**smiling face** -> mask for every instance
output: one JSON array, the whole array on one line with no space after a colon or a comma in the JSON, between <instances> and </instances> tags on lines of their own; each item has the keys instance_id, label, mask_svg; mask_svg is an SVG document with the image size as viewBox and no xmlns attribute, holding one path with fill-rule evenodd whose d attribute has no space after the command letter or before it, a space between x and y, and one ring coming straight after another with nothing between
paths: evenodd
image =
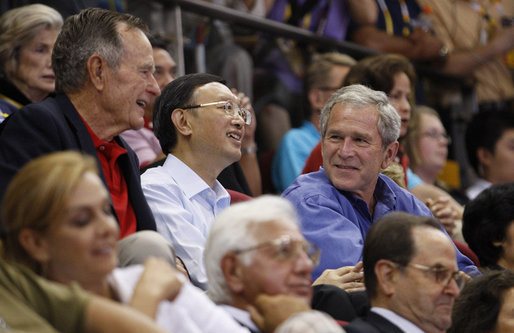
<instances>
[{"instance_id":1,"label":"smiling face","mask_svg":"<svg viewBox=\"0 0 514 333\"><path fill-rule=\"evenodd\" d=\"M117 69L108 68L106 72L106 87L105 87L107 102L102 106L109 111L112 118L111 122L122 128L120 132L126 129L139 129L145 124L143 119L145 107L151 103L154 98L160 94L160 90L153 75L154 66L152 46L142 31L138 29L127 29L121 24L119 30L123 42L124 54Z\"/></svg>"},{"instance_id":2,"label":"smiling face","mask_svg":"<svg viewBox=\"0 0 514 333\"><path fill-rule=\"evenodd\" d=\"M12 80L14 84L27 98L33 102L37 102L42 100L50 93L54 91L55 85L55 76L51 64L51 60L52 50L59 32L52 28L47 28L41 30L26 44L20 48L18 56L18 64L17 69Z\"/></svg>"},{"instance_id":3,"label":"smiling face","mask_svg":"<svg viewBox=\"0 0 514 333\"><path fill-rule=\"evenodd\" d=\"M306 304L310 304L312 293L312 288L311 273L314 267L313 263L305 253L302 253L289 260L285 260L280 257L275 247L271 246L256 249L251 264L247 266L241 266L240 277L243 288L239 297L243 298L247 304L252 304L259 294L275 295L279 294L299 297L305 300ZM301 241L305 240L298 228L294 225L275 222L275 220L270 222L259 225L259 229L255 232L256 244L260 244L287 236L294 240Z\"/></svg>"},{"instance_id":4,"label":"smiling face","mask_svg":"<svg viewBox=\"0 0 514 333\"><path fill-rule=\"evenodd\" d=\"M43 266L47 265L48 271L44 274L48 278L65 284L76 281L83 286L95 284L104 279L117 266L116 244L119 232L117 222L112 214L109 196L100 178L91 172L86 172L68 199L61 221L54 221L54 225L42 236L44 256L46 260Z\"/></svg>"},{"instance_id":5,"label":"smiling face","mask_svg":"<svg viewBox=\"0 0 514 333\"><path fill-rule=\"evenodd\" d=\"M400 72L394 75L393 80L394 84L392 90L388 93L388 97L389 101L397 111L401 118L401 124L400 139L406 135L410 118L411 108L410 102L411 94L411 84L410 80L404 72Z\"/></svg>"},{"instance_id":6,"label":"smiling face","mask_svg":"<svg viewBox=\"0 0 514 333\"><path fill-rule=\"evenodd\" d=\"M327 129L325 135L322 139L322 146L323 166L328 178L337 189L350 192L369 203L372 197L381 168L386 168L391 162L396 153L397 147L397 142L392 143L384 149L382 144L382 140L377 127L379 116L378 111L373 106L358 108L337 104L332 109L327 124Z\"/></svg>"},{"instance_id":7,"label":"smiling face","mask_svg":"<svg viewBox=\"0 0 514 333\"><path fill-rule=\"evenodd\" d=\"M191 141L192 149L200 153L204 161L207 160L212 164L208 167L215 167L223 169L241 158L241 144L245 131L244 120L240 117L233 117L225 112L223 105L214 105L192 109L188 109L190 115L192 135L191 133ZM193 97L194 104L202 104L223 101L232 101L239 105L240 101L231 91L227 86L218 82L211 82L197 88L194 92Z\"/></svg>"},{"instance_id":8,"label":"smiling face","mask_svg":"<svg viewBox=\"0 0 514 333\"><path fill-rule=\"evenodd\" d=\"M454 301L460 292L454 278L446 285L442 285L436 282L434 276L429 272L406 266L403 272L396 270L396 275L394 293L391 308L395 312L418 326L426 332L444 332L451 326L451 315ZM409 263L433 267L444 267L453 271L458 269L456 261L455 250L447 237L440 230L429 228L420 227L412 229L412 235L416 251Z\"/></svg>"}]
</instances>

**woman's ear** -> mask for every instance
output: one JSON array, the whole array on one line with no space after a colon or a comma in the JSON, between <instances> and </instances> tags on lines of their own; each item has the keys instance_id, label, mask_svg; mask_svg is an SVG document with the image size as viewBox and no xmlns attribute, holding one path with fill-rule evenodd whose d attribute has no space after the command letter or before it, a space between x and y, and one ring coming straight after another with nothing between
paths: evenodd
<instances>
[{"instance_id":1,"label":"woman's ear","mask_svg":"<svg viewBox=\"0 0 514 333\"><path fill-rule=\"evenodd\" d=\"M39 232L32 229L27 228L23 228L19 233L18 240L21 245L29 255L37 261L41 263L47 262L50 258L48 243L45 237Z\"/></svg>"}]
</instances>

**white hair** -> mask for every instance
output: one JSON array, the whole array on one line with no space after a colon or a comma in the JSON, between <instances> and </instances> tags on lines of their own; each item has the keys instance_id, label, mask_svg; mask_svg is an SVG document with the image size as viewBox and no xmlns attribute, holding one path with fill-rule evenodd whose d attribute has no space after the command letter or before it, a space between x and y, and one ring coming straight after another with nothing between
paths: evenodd
<instances>
[{"instance_id":1,"label":"white hair","mask_svg":"<svg viewBox=\"0 0 514 333\"><path fill-rule=\"evenodd\" d=\"M254 199L232 205L217 216L212 226L207 239L204 254L204 260L208 282L208 295L215 303L221 303L230 304L232 297L231 292L226 282L221 267L221 260L229 252L243 249L257 245L257 241L255 237L255 231L258 225L271 222L298 226L298 220L295 208L288 200L277 196L269 195L264 195ZM253 259L253 251L242 255L241 259L244 265L250 265Z\"/></svg>"},{"instance_id":2,"label":"white hair","mask_svg":"<svg viewBox=\"0 0 514 333\"><path fill-rule=\"evenodd\" d=\"M382 139L382 144L384 148L399 139L401 126L401 119L398 113L390 103L385 93L380 91L373 90L363 85L355 84L340 89L333 94L327 102L321 111L320 123L321 134L323 138L327 132L328 122L332 109L335 104L339 104L361 108L368 106L374 106L379 114L377 126L380 135Z\"/></svg>"}]
</instances>

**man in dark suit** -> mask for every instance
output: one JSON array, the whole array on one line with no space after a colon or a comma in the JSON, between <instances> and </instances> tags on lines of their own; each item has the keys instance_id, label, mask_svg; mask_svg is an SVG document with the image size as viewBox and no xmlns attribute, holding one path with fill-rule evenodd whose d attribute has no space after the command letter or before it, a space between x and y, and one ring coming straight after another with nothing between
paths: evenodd
<instances>
[{"instance_id":1,"label":"man in dark suit","mask_svg":"<svg viewBox=\"0 0 514 333\"><path fill-rule=\"evenodd\" d=\"M133 16L91 7L67 19L55 44L52 57L52 65L54 70L57 95L39 103L30 105L22 109L5 124L0 135L0 198L4 195L7 186L13 176L22 166L33 158L50 152L64 150L78 150L95 157L101 170L101 177L110 191L113 208L119 221L121 238L143 229L155 230L155 221L141 189L137 156L118 135L126 129L137 129L143 126L144 107L161 92L153 75L154 63L151 44L146 36L147 28L143 21Z\"/></svg>"},{"instance_id":2,"label":"man in dark suit","mask_svg":"<svg viewBox=\"0 0 514 333\"><path fill-rule=\"evenodd\" d=\"M454 300L457 296L467 277L464 273L458 271L454 247L446 235L441 231L439 223L431 217L420 217L401 212L385 215L370 228L364 243L363 256L365 284L370 302L371 308L365 317L355 319L344 328L348 333L365 332L403 333L444 332L451 326L451 313Z\"/></svg>"}]
</instances>

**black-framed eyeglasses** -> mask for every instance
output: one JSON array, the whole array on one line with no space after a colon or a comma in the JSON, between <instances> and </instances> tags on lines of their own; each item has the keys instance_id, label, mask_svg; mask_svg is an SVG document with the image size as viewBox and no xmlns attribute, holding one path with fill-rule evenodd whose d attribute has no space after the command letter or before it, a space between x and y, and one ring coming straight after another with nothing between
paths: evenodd
<instances>
[{"instance_id":1,"label":"black-framed eyeglasses","mask_svg":"<svg viewBox=\"0 0 514 333\"><path fill-rule=\"evenodd\" d=\"M316 245L308 241L294 239L287 235L286 235L274 240L264 242L248 248L236 250L233 252L237 255L256 250L268 247L273 247L272 256L281 261L294 261L302 252L316 265L319 263L320 251Z\"/></svg>"},{"instance_id":2,"label":"black-framed eyeglasses","mask_svg":"<svg viewBox=\"0 0 514 333\"><path fill-rule=\"evenodd\" d=\"M435 282L441 286L446 287L450 283L451 279L454 279L460 291L463 288L467 280L466 276L458 270L452 272L449 268L442 266L435 266L431 267L419 264L409 263L407 266L423 271L428 274L430 274Z\"/></svg>"},{"instance_id":3,"label":"black-framed eyeglasses","mask_svg":"<svg viewBox=\"0 0 514 333\"><path fill-rule=\"evenodd\" d=\"M206 107L211 106L217 106L225 110L226 114L234 118L238 116L242 118L246 125L250 125L252 120L250 111L246 109L241 107L234 102L229 100L230 101L223 101L206 103L195 105L181 107L181 109L189 109Z\"/></svg>"},{"instance_id":4,"label":"black-framed eyeglasses","mask_svg":"<svg viewBox=\"0 0 514 333\"><path fill-rule=\"evenodd\" d=\"M422 133L422 136L426 136L432 139L437 140L442 140L440 139L447 141L447 144L451 144L452 140L450 136L446 133L442 133L435 130L433 130L426 132Z\"/></svg>"}]
</instances>

